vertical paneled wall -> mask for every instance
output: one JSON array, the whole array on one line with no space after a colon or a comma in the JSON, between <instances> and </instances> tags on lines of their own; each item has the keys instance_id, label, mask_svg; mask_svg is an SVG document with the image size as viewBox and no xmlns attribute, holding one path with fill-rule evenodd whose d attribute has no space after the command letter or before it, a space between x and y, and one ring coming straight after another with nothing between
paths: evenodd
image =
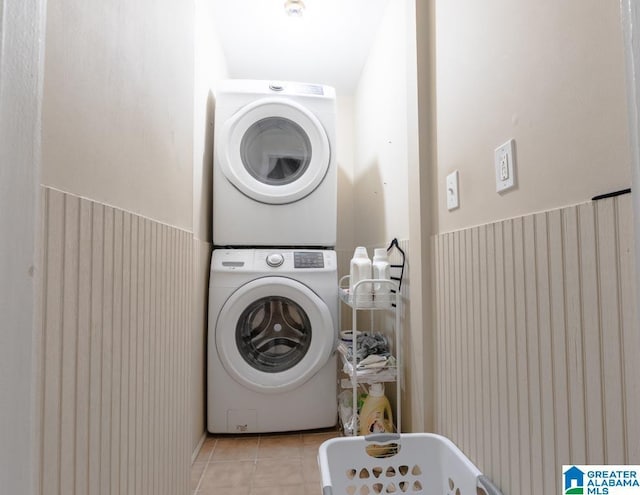
<instances>
[{"instance_id":1,"label":"vertical paneled wall","mask_svg":"<svg viewBox=\"0 0 640 495\"><path fill-rule=\"evenodd\" d=\"M555 494L560 486L562 464L640 463L640 383L637 357L640 351L640 334L635 322L634 264L631 196L627 195L435 236L437 293L436 363L437 369L437 430L453 440L508 494Z\"/></svg>"},{"instance_id":2,"label":"vertical paneled wall","mask_svg":"<svg viewBox=\"0 0 640 495\"><path fill-rule=\"evenodd\" d=\"M41 385L42 414L41 475L40 493L44 495L188 494L190 453L189 407L190 341L192 311L193 243L191 234L126 212L48 188L43 188L43 318L42 337L43 359Z\"/></svg>"}]
</instances>

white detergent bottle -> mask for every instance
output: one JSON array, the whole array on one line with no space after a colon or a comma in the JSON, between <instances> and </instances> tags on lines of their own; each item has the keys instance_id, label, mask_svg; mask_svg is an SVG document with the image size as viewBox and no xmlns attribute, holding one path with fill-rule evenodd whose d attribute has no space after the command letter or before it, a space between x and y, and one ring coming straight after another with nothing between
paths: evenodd
<instances>
[{"instance_id":1,"label":"white detergent bottle","mask_svg":"<svg viewBox=\"0 0 640 495\"><path fill-rule=\"evenodd\" d=\"M351 260L350 265L350 282L349 286L350 292L353 298L354 291L354 287L359 281L372 278L372 265L365 247L357 247ZM371 289L370 284L361 284L358 288L358 300L371 294Z\"/></svg>"},{"instance_id":2,"label":"white detergent bottle","mask_svg":"<svg viewBox=\"0 0 640 495\"><path fill-rule=\"evenodd\" d=\"M363 404L360 414L360 428L359 435L367 435L375 433L393 433L393 417L390 403L384 394L384 388L382 383L372 383L369 388L369 393Z\"/></svg>"},{"instance_id":3,"label":"white detergent bottle","mask_svg":"<svg viewBox=\"0 0 640 495\"><path fill-rule=\"evenodd\" d=\"M375 248L372 266L372 270L373 278L376 279L390 280L390 264L388 258L386 249L382 248ZM388 295L390 292L390 284L383 283L374 284L374 292L376 296Z\"/></svg>"}]
</instances>

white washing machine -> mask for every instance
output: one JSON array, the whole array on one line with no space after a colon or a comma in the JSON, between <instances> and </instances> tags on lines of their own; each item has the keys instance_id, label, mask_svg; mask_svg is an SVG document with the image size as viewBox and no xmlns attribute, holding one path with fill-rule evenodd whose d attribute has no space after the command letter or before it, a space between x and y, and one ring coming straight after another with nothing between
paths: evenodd
<instances>
[{"instance_id":1,"label":"white washing machine","mask_svg":"<svg viewBox=\"0 0 640 495\"><path fill-rule=\"evenodd\" d=\"M221 83L216 91L213 188L213 243L217 246L287 246L334 247L336 242L337 216L337 172L335 139L336 129L335 89L326 86L297 83L275 83L266 81L230 80Z\"/></svg>"},{"instance_id":2,"label":"white washing machine","mask_svg":"<svg viewBox=\"0 0 640 495\"><path fill-rule=\"evenodd\" d=\"M216 249L212 255L209 300L208 368L208 430L213 433L246 433L302 430L334 426L337 421L337 377L335 349L337 340L337 276L335 251L323 250Z\"/></svg>"}]
</instances>

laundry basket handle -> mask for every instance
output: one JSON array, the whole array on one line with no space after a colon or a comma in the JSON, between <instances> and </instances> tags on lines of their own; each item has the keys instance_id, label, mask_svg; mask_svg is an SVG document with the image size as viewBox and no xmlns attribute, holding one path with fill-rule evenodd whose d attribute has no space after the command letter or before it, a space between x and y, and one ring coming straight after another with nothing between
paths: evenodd
<instances>
[{"instance_id":1,"label":"laundry basket handle","mask_svg":"<svg viewBox=\"0 0 640 495\"><path fill-rule=\"evenodd\" d=\"M365 436L365 441L370 442L378 442L382 443L401 440L401 435L397 433L380 433L376 434L373 434Z\"/></svg>"},{"instance_id":2,"label":"laundry basket handle","mask_svg":"<svg viewBox=\"0 0 640 495\"><path fill-rule=\"evenodd\" d=\"M477 485L486 491L487 495L503 495L500 489L496 487L493 483L487 476L483 475L479 475L477 478Z\"/></svg>"}]
</instances>

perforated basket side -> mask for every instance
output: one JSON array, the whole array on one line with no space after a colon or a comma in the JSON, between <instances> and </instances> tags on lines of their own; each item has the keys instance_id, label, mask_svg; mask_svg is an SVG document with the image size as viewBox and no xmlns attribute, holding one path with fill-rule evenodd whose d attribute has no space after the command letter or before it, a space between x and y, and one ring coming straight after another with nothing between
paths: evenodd
<instances>
[{"instance_id":1,"label":"perforated basket side","mask_svg":"<svg viewBox=\"0 0 640 495\"><path fill-rule=\"evenodd\" d=\"M374 439L359 437L338 438L329 440L320 447L319 461L325 495L369 495L393 493L449 495L476 495L476 479L481 473L451 441L438 434L401 434L395 441L378 442Z\"/></svg>"},{"instance_id":2,"label":"perforated basket side","mask_svg":"<svg viewBox=\"0 0 640 495\"><path fill-rule=\"evenodd\" d=\"M445 437L440 437L440 442L441 449L439 455L441 459L441 479L444 483L444 485L439 493L450 495L474 495L482 493L477 491L477 478L482 474L477 468L464 454L455 444Z\"/></svg>"},{"instance_id":3,"label":"perforated basket side","mask_svg":"<svg viewBox=\"0 0 640 495\"><path fill-rule=\"evenodd\" d=\"M382 442L367 440L363 437L350 437L329 440L323 444L324 452L320 453L320 458L323 486L331 487L331 495L368 495L385 493L421 493L438 482L437 459L426 449L420 454L414 451L414 440L401 437L396 440Z\"/></svg>"}]
</instances>

